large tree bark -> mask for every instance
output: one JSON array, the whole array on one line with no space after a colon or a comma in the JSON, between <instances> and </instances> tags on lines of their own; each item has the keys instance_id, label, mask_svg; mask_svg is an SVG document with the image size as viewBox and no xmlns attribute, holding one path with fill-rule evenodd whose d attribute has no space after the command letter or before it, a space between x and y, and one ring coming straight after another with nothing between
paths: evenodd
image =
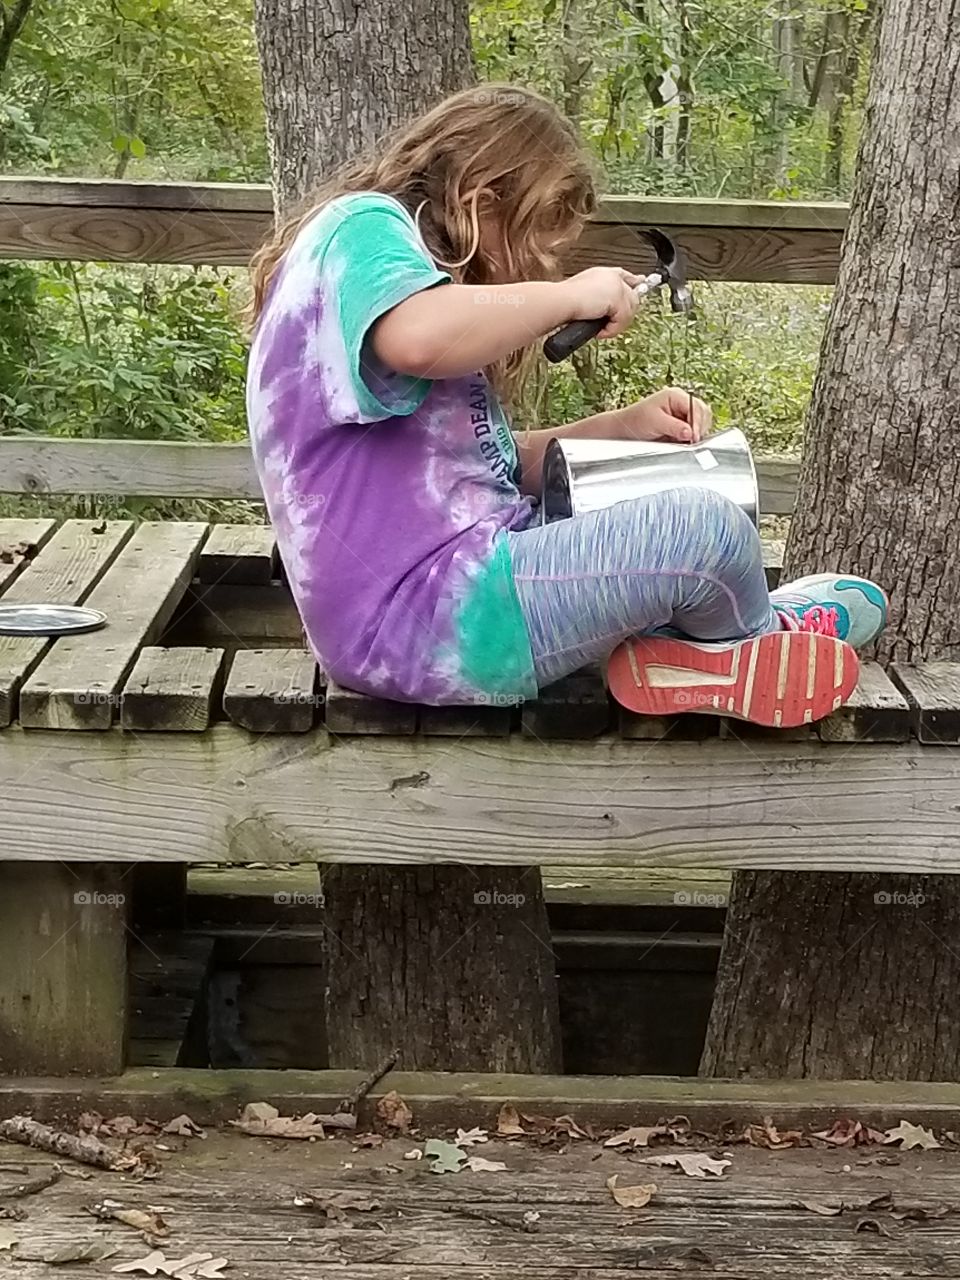
<instances>
[{"instance_id":1,"label":"large tree bark","mask_svg":"<svg viewBox=\"0 0 960 1280\"><path fill-rule=\"evenodd\" d=\"M406 868L342 866L327 875L325 889L329 960L327 1012L330 1062L341 1067L374 1067L394 1046L401 1049L403 1066L554 1072L560 1068L558 999L539 869L521 868L491 874L487 868L438 867L416 872ZM474 82L466 0L256 0L255 7L276 198L280 209L298 202L331 170L454 91ZM491 892L524 899L522 906L473 899L489 885Z\"/></svg>"},{"instance_id":2,"label":"large tree bark","mask_svg":"<svg viewBox=\"0 0 960 1280\"><path fill-rule=\"evenodd\" d=\"M512 868L366 868L358 878L355 868L335 867L325 877L329 1001L327 1011L330 1067L372 1067L399 1047L403 1069L553 1073L561 1069L555 967L538 871Z\"/></svg>"},{"instance_id":3,"label":"large tree bark","mask_svg":"<svg viewBox=\"0 0 960 1280\"><path fill-rule=\"evenodd\" d=\"M882 12L847 236L807 425L797 512L788 543L788 575L835 566L876 579L893 592L890 628L877 647L881 657L911 660L960 656L956 619L960 588L957 524L960 513L960 152L960 0L887 0ZM756 873L736 875L703 1068L705 1074L960 1079L960 1034L954 1012L960 973L960 882L952 878Z\"/></svg>"},{"instance_id":4,"label":"large tree bark","mask_svg":"<svg viewBox=\"0 0 960 1280\"><path fill-rule=\"evenodd\" d=\"M330 171L390 131L474 80L468 20L468 0L255 0L255 15L263 79L273 182L278 204L282 209L300 200Z\"/></svg>"}]
</instances>

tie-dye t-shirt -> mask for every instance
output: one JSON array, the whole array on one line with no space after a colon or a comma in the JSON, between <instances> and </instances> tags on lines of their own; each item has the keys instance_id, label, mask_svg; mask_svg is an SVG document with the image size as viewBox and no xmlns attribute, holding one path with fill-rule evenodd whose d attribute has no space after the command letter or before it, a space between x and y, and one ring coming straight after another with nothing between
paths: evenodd
<instances>
[{"instance_id":1,"label":"tie-dye t-shirt","mask_svg":"<svg viewBox=\"0 0 960 1280\"><path fill-rule=\"evenodd\" d=\"M247 407L254 457L284 566L311 646L325 671L344 686L379 696L438 704L480 703L499 697L528 697L536 693L529 639L512 578L506 531L530 524L532 502L519 493L517 449L504 413L483 374L434 381L397 374L380 365L366 340L373 322L408 296L450 281L431 259L408 212L390 196L365 193L337 198L305 224L278 268L254 335L248 372Z\"/></svg>"}]
</instances>

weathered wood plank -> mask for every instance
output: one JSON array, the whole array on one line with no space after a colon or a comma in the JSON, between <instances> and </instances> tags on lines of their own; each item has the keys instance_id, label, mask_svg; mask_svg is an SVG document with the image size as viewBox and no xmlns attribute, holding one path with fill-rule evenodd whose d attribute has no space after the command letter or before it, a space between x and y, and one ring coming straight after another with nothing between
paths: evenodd
<instances>
[{"instance_id":1,"label":"weathered wood plank","mask_svg":"<svg viewBox=\"0 0 960 1280\"><path fill-rule=\"evenodd\" d=\"M20 690L20 724L33 728L84 729L110 727L124 682L142 646L152 644L160 635L193 575L207 528L203 523L157 523L142 524L86 600L87 604L104 612L109 622L102 631L61 638L52 646L50 653Z\"/></svg>"},{"instance_id":2,"label":"weathered wood plank","mask_svg":"<svg viewBox=\"0 0 960 1280\"><path fill-rule=\"evenodd\" d=\"M53 519L0 518L0 595L4 592L30 564L33 557L51 537L57 526L57 521Z\"/></svg>"},{"instance_id":3,"label":"weathered wood plank","mask_svg":"<svg viewBox=\"0 0 960 1280\"><path fill-rule=\"evenodd\" d=\"M223 649L186 647L174 649L147 647L141 651L121 693L121 726L128 731L201 731L209 727L222 683Z\"/></svg>"},{"instance_id":4,"label":"weathered wood plank","mask_svg":"<svg viewBox=\"0 0 960 1280\"><path fill-rule=\"evenodd\" d=\"M274 581L269 584L252 586L194 583L188 587L163 639L166 644L188 644L230 648L237 645L255 648L280 647L305 649L302 624L288 587L283 583Z\"/></svg>"},{"instance_id":5,"label":"weathered wood plank","mask_svg":"<svg viewBox=\"0 0 960 1280\"><path fill-rule=\"evenodd\" d=\"M806 284L834 284L839 263L842 232L829 228L802 230L773 225L763 228L679 225L659 219L656 225L674 239L685 255L689 279L696 280ZM571 271L591 266L616 264L642 274L654 269L653 249L636 235L637 225L596 220L589 222L566 263Z\"/></svg>"},{"instance_id":6,"label":"weathered wood plank","mask_svg":"<svg viewBox=\"0 0 960 1280\"><path fill-rule=\"evenodd\" d=\"M50 850L52 860L44 865L7 862L0 869L0 1072L13 1075L62 1074L108 1074L122 1071L124 1064L127 974L126 887L124 870L117 866L75 866L57 859L71 856L69 840Z\"/></svg>"},{"instance_id":7,"label":"weathered wood plank","mask_svg":"<svg viewBox=\"0 0 960 1280\"><path fill-rule=\"evenodd\" d=\"M91 493L107 496L205 497L263 500L248 444L42 439L31 437L0 437L0 491L26 494ZM763 515L792 515L799 465L794 458L757 458L756 463Z\"/></svg>"},{"instance_id":8,"label":"weathered wood plank","mask_svg":"<svg viewBox=\"0 0 960 1280\"><path fill-rule=\"evenodd\" d=\"M336 734L402 735L415 733L417 726L417 705L393 701L369 696L343 687L328 679L325 702L325 723L328 730Z\"/></svg>"},{"instance_id":9,"label":"weathered wood plank","mask_svg":"<svg viewBox=\"0 0 960 1280\"><path fill-rule=\"evenodd\" d=\"M763 561L768 588L772 590L778 586L781 578L785 551L785 540L777 538L762 538L762 545Z\"/></svg>"},{"instance_id":10,"label":"weathered wood plank","mask_svg":"<svg viewBox=\"0 0 960 1280\"><path fill-rule=\"evenodd\" d=\"M277 558L275 537L271 528L261 525L236 525L220 524L214 525L200 555L198 573L199 581L205 584L246 585L269 584L275 575Z\"/></svg>"},{"instance_id":11,"label":"weathered wood plank","mask_svg":"<svg viewBox=\"0 0 960 1280\"><path fill-rule=\"evenodd\" d=\"M822 740L832 742L904 742L909 740L913 715L907 700L878 664L864 661L861 665L859 683L848 702L837 711L817 724L816 728Z\"/></svg>"},{"instance_id":12,"label":"weathered wood plank","mask_svg":"<svg viewBox=\"0 0 960 1280\"><path fill-rule=\"evenodd\" d=\"M623 707L617 707L619 735L625 740L657 742L672 738L694 739L698 740L719 736L725 719L714 715L682 714L671 716L647 716L636 714Z\"/></svg>"},{"instance_id":13,"label":"weathered wood plank","mask_svg":"<svg viewBox=\"0 0 960 1280\"><path fill-rule=\"evenodd\" d=\"M133 495L188 498L195 497L263 500L249 445L178 442L156 442L65 439L25 437L0 437L0 491L27 494L91 494L111 497Z\"/></svg>"},{"instance_id":14,"label":"weathered wood plank","mask_svg":"<svg viewBox=\"0 0 960 1280\"><path fill-rule=\"evenodd\" d=\"M435 706L421 705L417 708L420 732L428 736L449 737L475 736L486 737L504 737L510 734L514 717L515 703L508 701L501 705L451 706Z\"/></svg>"},{"instance_id":15,"label":"weathered wood plank","mask_svg":"<svg viewBox=\"0 0 960 1280\"><path fill-rule=\"evenodd\" d=\"M416 1073L393 1071L371 1091L361 1113L361 1125L371 1118L378 1098L394 1089L407 1101L422 1126L496 1127L496 1117L503 1103L510 1103L526 1114L575 1116L581 1122L597 1125L654 1124L663 1116L686 1115L695 1129L713 1130L730 1121L741 1127L770 1115L781 1128L829 1126L838 1116L852 1116L878 1129L897 1124L901 1118L946 1130L960 1130L960 1086L954 1083L790 1080L725 1080L647 1076L495 1075L471 1073ZM363 1080L363 1071L246 1070L242 1072L180 1069L171 1070L130 1069L116 1079L73 1081L68 1079L0 1080L0 1109L6 1114L28 1109L41 1120L61 1119L93 1108L105 1115L128 1114L161 1117L185 1110L202 1125L233 1119L247 1102L268 1100L285 1114L328 1113ZM680 1184L699 1194L705 1187ZM848 1159L848 1153L837 1152L838 1164Z\"/></svg>"},{"instance_id":16,"label":"weathered wood plank","mask_svg":"<svg viewBox=\"0 0 960 1280\"><path fill-rule=\"evenodd\" d=\"M892 680L903 692L913 712L913 727L920 742L932 745L954 745L960 743L960 663L944 662L932 662L924 664L896 664L889 669Z\"/></svg>"},{"instance_id":17,"label":"weathered wood plank","mask_svg":"<svg viewBox=\"0 0 960 1280\"><path fill-rule=\"evenodd\" d=\"M52 258L243 265L271 228L273 203L268 186L208 185L11 178L0 186L0 256L11 258ZM830 283L835 279L847 205L795 202L667 199L606 196L573 255L573 265L619 262L634 269L648 270L649 250L638 242L637 228L656 226L675 236L686 249L692 278Z\"/></svg>"},{"instance_id":18,"label":"weathered wood plank","mask_svg":"<svg viewBox=\"0 0 960 1280\"><path fill-rule=\"evenodd\" d=\"M541 864L586 863L680 867L884 871L921 874L960 871L960 750L875 744L854 752L818 742L793 743L770 739L663 743L648 751L612 738L565 744L524 738L447 740L370 735L360 744L318 730L294 741L272 736L255 737L226 724L200 735L42 734L13 727L3 732L0 754L0 859L46 859L67 846L76 860L232 861Z\"/></svg>"},{"instance_id":19,"label":"weathered wood plank","mask_svg":"<svg viewBox=\"0 0 960 1280\"><path fill-rule=\"evenodd\" d=\"M6 591L3 598L6 603L52 603L79 604L84 602L93 588L133 534L133 523L126 521L114 521L99 525L92 521L70 520L50 538L27 572L20 575ZM51 642L42 637L0 636L0 727L8 724L16 717L20 687L51 647Z\"/></svg>"},{"instance_id":20,"label":"weathered wood plank","mask_svg":"<svg viewBox=\"0 0 960 1280\"><path fill-rule=\"evenodd\" d=\"M309 653L296 649L242 650L235 655L227 680L223 700L224 712L233 723L254 733L301 733L311 729L324 700L316 662Z\"/></svg>"},{"instance_id":21,"label":"weathered wood plank","mask_svg":"<svg viewBox=\"0 0 960 1280\"><path fill-rule=\"evenodd\" d=\"M598 737L609 729L611 717L611 706L600 665L596 664L572 674L541 690L538 697L523 704L521 715L521 727L524 735L540 740L557 739L584 739Z\"/></svg>"}]
</instances>

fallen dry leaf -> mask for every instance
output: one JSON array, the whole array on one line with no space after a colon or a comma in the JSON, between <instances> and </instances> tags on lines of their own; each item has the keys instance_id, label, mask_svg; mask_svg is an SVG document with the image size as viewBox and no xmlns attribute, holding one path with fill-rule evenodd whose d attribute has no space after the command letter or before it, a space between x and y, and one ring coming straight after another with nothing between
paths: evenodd
<instances>
[{"instance_id":1,"label":"fallen dry leaf","mask_svg":"<svg viewBox=\"0 0 960 1280\"><path fill-rule=\"evenodd\" d=\"M506 1164L498 1161L491 1161L479 1156L472 1156L466 1160L466 1168L473 1172L498 1172L506 1170Z\"/></svg>"},{"instance_id":2,"label":"fallen dry leaf","mask_svg":"<svg viewBox=\"0 0 960 1280\"><path fill-rule=\"evenodd\" d=\"M679 1153L650 1156L639 1159L637 1163L651 1164L666 1167L677 1167L688 1176L704 1179L708 1174L722 1176L727 1167L733 1163L728 1159L718 1160L705 1153Z\"/></svg>"},{"instance_id":3,"label":"fallen dry leaf","mask_svg":"<svg viewBox=\"0 0 960 1280\"><path fill-rule=\"evenodd\" d=\"M548 1126L558 1133L564 1134L572 1139L590 1138L592 1134L582 1127L570 1115L563 1115L552 1121L547 1121ZM542 1118L534 1117L537 1121Z\"/></svg>"},{"instance_id":4,"label":"fallen dry leaf","mask_svg":"<svg viewBox=\"0 0 960 1280\"><path fill-rule=\"evenodd\" d=\"M944 1218L954 1211L954 1206L947 1204L938 1204L928 1208L923 1206L912 1206L902 1210L892 1212L890 1216L899 1221L929 1221Z\"/></svg>"},{"instance_id":5,"label":"fallen dry leaf","mask_svg":"<svg viewBox=\"0 0 960 1280\"><path fill-rule=\"evenodd\" d=\"M632 1127L612 1136L603 1143L605 1147L617 1147L628 1146L633 1148L649 1146L651 1137L670 1136L670 1130L663 1126L658 1125L649 1127Z\"/></svg>"},{"instance_id":6,"label":"fallen dry leaf","mask_svg":"<svg viewBox=\"0 0 960 1280\"><path fill-rule=\"evenodd\" d=\"M346 1222L346 1211L351 1210L363 1212L371 1212L381 1208L381 1202L364 1195L347 1191L343 1191L317 1196L306 1193L300 1193L294 1197L294 1206L314 1209L324 1214L329 1220Z\"/></svg>"},{"instance_id":7,"label":"fallen dry leaf","mask_svg":"<svg viewBox=\"0 0 960 1280\"><path fill-rule=\"evenodd\" d=\"M861 1122L852 1120L848 1118L842 1118L835 1121L830 1129L814 1133L813 1137L834 1146L847 1147L866 1145L874 1143L881 1143L885 1140L883 1133L863 1126Z\"/></svg>"},{"instance_id":8,"label":"fallen dry leaf","mask_svg":"<svg viewBox=\"0 0 960 1280\"><path fill-rule=\"evenodd\" d=\"M647 1184L618 1187L618 1175L614 1174L605 1182L616 1203L622 1207L636 1209L645 1207L649 1202L658 1189L656 1184Z\"/></svg>"},{"instance_id":9,"label":"fallen dry leaf","mask_svg":"<svg viewBox=\"0 0 960 1280\"><path fill-rule=\"evenodd\" d=\"M413 1148L403 1154L403 1159L409 1161L414 1161L422 1159L423 1155L422 1149L418 1148Z\"/></svg>"},{"instance_id":10,"label":"fallen dry leaf","mask_svg":"<svg viewBox=\"0 0 960 1280\"><path fill-rule=\"evenodd\" d=\"M211 1253L198 1253L190 1254L180 1259L167 1260L161 1251L154 1251L145 1257L129 1263L120 1264L112 1268L113 1273L135 1273L153 1276L161 1274L175 1280L223 1280L222 1269L230 1264L225 1257L216 1257Z\"/></svg>"},{"instance_id":11,"label":"fallen dry leaf","mask_svg":"<svg viewBox=\"0 0 960 1280\"><path fill-rule=\"evenodd\" d=\"M842 1203L830 1204L815 1201L799 1200L799 1205L808 1210L823 1216L836 1216L842 1213L843 1209Z\"/></svg>"},{"instance_id":12,"label":"fallen dry leaf","mask_svg":"<svg viewBox=\"0 0 960 1280\"><path fill-rule=\"evenodd\" d=\"M401 1134L408 1134L413 1118L413 1112L395 1090L387 1093L378 1102L376 1108L376 1116L387 1128L395 1130Z\"/></svg>"},{"instance_id":13,"label":"fallen dry leaf","mask_svg":"<svg viewBox=\"0 0 960 1280\"><path fill-rule=\"evenodd\" d=\"M742 1136L751 1145L772 1150L778 1150L800 1145L803 1141L803 1134L797 1130L789 1130L781 1133L774 1124L771 1117L764 1117L762 1125L751 1124L747 1126Z\"/></svg>"},{"instance_id":14,"label":"fallen dry leaf","mask_svg":"<svg viewBox=\"0 0 960 1280\"><path fill-rule=\"evenodd\" d=\"M114 1220L129 1226L143 1234L148 1244L152 1244L157 1239L161 1239L169 1235L169 1228L159 1213L153 1209L125 1208L121 1203L107 1199L87 1208L87 1212L103 1221Z\"/></svg>"},{"instance_id":15,"label":"fallen dry leaf","mask_svg":"<svg viewBox=\"0 0 960 1280\"><path fill-rule=\"evenodd\" d=\"M497 1133L501 1136L521 1136L526 1132L520 1122L520 1117L516 1108L510 1104L503 1104L498 1115Z\"/></svg>"},{"instance_id":16,"label":"fallen dry leaf","mask_svg":"<svg viewBox=\"0 0 960 1280\"><path fill-rule=\"evenodd\" d=\"M353 1140L352 1150L371 1148L378 1148L383 1146L384 1140L383 1136L379 1134L371 1133L356 1136Z\"/></svg>"},{"instance_id":17,"label":"fallen dry leaf","mask_svg":"<svg viewBox=\"0 0 960 1280\"><path fill-rule=\"evenodd\" d=\"M455 1140L455 1145L462 1147L470 1147L474 1145L485 1143L488 1141L488 1134L486 1130L475 1127L468 1131L457 1128L457 1136Z\"/></svg>"},{"instance_id":18,"label":"fallen dry leaf","mask_svg":"<svg viewBox=\"0 0 960 1280\"><path fill-rule=\"evenodd\" d=\"M152 1126L141 1125L134 1117L127 1115L119 1115L103 1122L100 1126L100 1130L113 1136L122 1137L134 1134L140 1134L152 1131Z\"/></svg>"},{"instance_id":19,"label":"fallen dry leaf","mask_svg":"<svg viewBox=\"0 0 960 1280\"><path fill-rule=\"evenodd\" d=\"M930 1130L901 1119L897 1126L886 1131L883 1141L887 1145L899 1142L902 1150L923 1149L941 1149L941 1144Z\"/></svg>"},{"instance_id":20,"label":"fallen dry leaf","mask_svg":"<svg viewBox=\"0 0 960 1280\"><path fill-rule=\"evenodd\" d=\"M10 1249L18 1243L20 1235L11 1228L0 1226L0 1250L5 1250Z\"/></svg>"},{"instance_id":21,"label":"fallen dry leaf","mask_svg":"<svg viewBox=\"0 0 960 1280\"><path fill-rule=\"evenodd\" d=\"M867 1232L883 1236L889 1238L896 1238L896 1233L892 1231L888 1225L877 1219L871 1218L862 1218L856 1224L854 1228L855 1232Z\"/></svg>"},{"instance_id":22,"label":"fallen dry leaf","mask_svg":"<svg viewBox=\"0 0 960 1280\"><path fill-rule=\"evenodd\" d=\"M249 1103L244 1109L239 1120L230 1122L231 1125L252 1136L274 1137L300 1140L319 1139L325 1136L323 1126L313 1112L299 1118L281 1116L278 1109L267 1103Z\"/></svg>"},{"instance_id":23,"label":"fallen dry leaf","mask_svg":"<svg viewBox=\"0 0 960 1280\"><path fill-rule=\"evenodd\" d=\"M176 1117L163 1126L161 1132L165 1134L187 1137L205 1138L206 1134L202 1127L196 1124L189 1115L183 1114Z\"/></svg>"},{"instance_id":24,"label":"fallen dry leaf","mask_svg":"<svg viewBox=\"0 0 960 1280\"><path fill-rule=\"evenodd\" d=\"M18 1245L16 1256L20 1260L42 1262L53 1266L102 1261L116 1254L118 1250L116 1246L104 1241L95 1239L82 1239L63 1245Z\"/></svg>"},{"instance_id":25,"label":"fallen dry leaf","mask_svg":"<svg viewBox=\"0 0 960 1280\"><path fill-rule=\"evenodd\" d=\"M424 1145L424 1155L434 1161L430 1166L430 1172L435 1174L458 1173L467 1158L462 1149L452 1143L436 1139L430 1139Z\"/></svg>"}]
</instances>

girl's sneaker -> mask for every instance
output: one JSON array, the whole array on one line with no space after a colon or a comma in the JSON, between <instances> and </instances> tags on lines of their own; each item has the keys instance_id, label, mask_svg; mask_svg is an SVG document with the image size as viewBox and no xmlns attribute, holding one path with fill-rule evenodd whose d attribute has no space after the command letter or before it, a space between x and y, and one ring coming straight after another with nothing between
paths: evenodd
<instances>
[{"instance_id":1,"label":"girl's sneaker","mask_svg":"<svg viewBox=\"0 0 960 1280\"><path fill-rule=\"evenodd\" d=\"M705 643L660 636L639 637L621 644L609 658L607 683L615 699L627 709L643 715L666 716L689 712L711 713L745 720L759 725L784 728L809 724L831 713L850 697L858 681L859 663L853 647L834 636L813 628L785 630L726 644Z\"/></svg>"},{"instance_id":2,"label":"girl's sneaker","mask_svg":"<svg viewBox=\"0 0 960 1280\"><path fill-rule=\"evenodd\" d=\"M771 601L785 628L792 630L824 630L856 648L866 647L877 638L887 624L888 600L882 589L868 580L831 574L819 574L800 578L771 592Z\"/></svg>"}]
</instances>

